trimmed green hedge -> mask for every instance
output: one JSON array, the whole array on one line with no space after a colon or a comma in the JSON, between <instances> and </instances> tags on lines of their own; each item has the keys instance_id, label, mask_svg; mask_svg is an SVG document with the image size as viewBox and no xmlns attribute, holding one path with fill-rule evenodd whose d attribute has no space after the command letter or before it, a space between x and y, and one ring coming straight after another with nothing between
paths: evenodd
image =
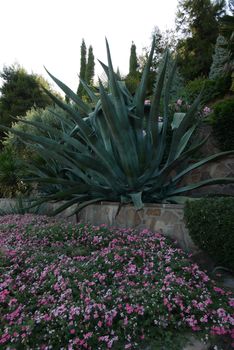
<instances>
[{"instance_id":1,"label":"trimmed green hedge","mask_svg":"<svg viewBox=\"0 0 234 350\"><path fill-rule=\"evenodd\" d=\"M212 117L212 123L214 134L217 139L219 146L222 151L234 150L234 96L233 98L227 99L215 104L214 107L214 111Z\"/></svg>"},{"instance_id":2,"label":"trimmed green hedge","mask_svg":"<svg viewBox=\"0 0 234 350\"><path fill-rule=\"evenodd\" d=\"M185 218L186 224L189 230L189 233L195 244L205 252L219 265L230 268L234 270L234 197L220 198L208 198L186 203L185 208Z\"/></svg>"}]
</instances>

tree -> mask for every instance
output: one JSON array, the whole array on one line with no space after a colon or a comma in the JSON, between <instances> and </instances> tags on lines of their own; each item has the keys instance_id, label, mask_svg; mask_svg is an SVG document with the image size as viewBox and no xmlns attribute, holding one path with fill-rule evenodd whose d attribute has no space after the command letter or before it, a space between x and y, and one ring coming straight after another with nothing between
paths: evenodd
<instances>
[{"instance_id":1,"label":"tree","mask_svg":"<svg viewBox=\"0 0 234 350\"><path fill-rule=\"evenodd\" d=\"M89 46L88 55L88 59L86 67L85 76L85 80L88 85L93 85L94 71L95 62L94 61L93 49L91 45Z\"/></svg>"},{"instance_id":2,"label":"tree","mask_svg":"<svg viewBox=\"0 0 234 350\"><path fill-rule=\"evenodd\" d=\"M138 64L138 60L136 52L136 46L132 40L131 50L130 48L129 68L129 72L125 79L125 82L127 87L132 94L134 94L139 83L140 79L140 75L138 69L139 65Z\"/></svg>"},{"instance_id":3,"label":"tree","mask_svg":"<svg viewBox=\"0 0 234 350\"><path fill-rule=\"evenodd\" d=\"M0 89L1 94L0 99L0 124L7 126L11 126L12 121L15 120L11 117L24 116L29 109L34 106L36 107L43 108L53 103L50 98L42 89L42 85L48 89L50 89L48 82L43 78L34 74L28 74L25 69L17 65L13 65L9 67L5 66L0 74L0 76L3 80L3 83ZM4 133L0 132L0 137L2 137Z\"/></svg>"},{"instance_id":4,"label":"tree","mask_svg":"<svg viewBox=\"0 0 234 350\"><path fill-rule=\"evenodd\" d=\"M227 14L223 16L220 22L220 34L224 36L227 41L226 45L224 46L229 52L229 57L226 63L225 68L225 72L231 74L231 77L232 81L230 90L234 92L234 2L233 0L229 0L228 4L229 6L229 10L231 14Z\"/></svg>"},{"instance_id":5,"label":"tree","mask_svg":"<svg viewBox=\"0 0 234 350\"><path fill-rule=\"evenodd\" d=\"M219 29L219 20L225 11L225 0L221 0L214 3L209 0L180 0L178 5L177 18L176 16L177 31L181 33L184 37L180 39L177 47L179 56L178 62L181 72L186 80L192 80L197 77L202 76L208 76L212 60L212 55Z\"/></svg>"},{"instance_id":6,"label":"tree","mask_svg":"<svg viewBox=\"0 0 234 350\"><path fill-rule=\"evenodd\" d=\"M129 75L134 76L136 75L138 66L136 50L136 46L132 40L131 50L130 52L129 69Z\"/></svg>"},{"instance_id":7,"label":"tree","mask_svg":"<svg viewBox=\"0 0 234 350\"><path fill-rule=\"evenodd\" d=\"M82 39L81 50L80 67L80 73L79 75L81 79L85 80L86 68L86 45L84 39ZM82 97L84 91L82 83L80 81L77 92L78 96Z\"/></svg>"},{"instance_id":8,"label":"tree","mask_svg":"<svg viewBox=\"0 0 234 350\"><path fill-rule=\"evenodd\" d=\"M172 60L168 65L171 66L176 49L177 41L176 33L172 30L161 31L156 25L152 32L152 39L155 38L155 46L151 69L149 75L147 94L152 96L155 77L155 73L158 73L160 65L163 59L164 54L166 49L168 49L170 53L171 59ZM140 76L143 71L146 63L148 59L150 51L150 47L145 47L142 54L138 57ZM174 81L178 82L180 88L183 80L177 71L175 75Z\"/></svg>"},{"instance_id":9,"label":"tree","mask_svg":"<svg viewBox=\"0 0 234 350\"><path fill-rule=\"evenodd\" d=\"M224 73L224 68L229 58L229 52L227 48L226 49L227 42L225 38L221 35L218 35L215 47L215 52L213 56L213 61L210 69L209 78L210 79L212 80L221 77Z\"/></svg>"}]
</instances>

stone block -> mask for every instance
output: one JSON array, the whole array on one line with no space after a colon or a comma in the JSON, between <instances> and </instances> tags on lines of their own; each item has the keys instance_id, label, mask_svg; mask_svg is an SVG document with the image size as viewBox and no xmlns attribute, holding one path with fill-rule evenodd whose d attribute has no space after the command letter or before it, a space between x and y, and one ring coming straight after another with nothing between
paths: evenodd
<instances>
[{"instance_id":1,"label":"stone block","mask_svg":"<svg viewBox=\"0 0 234 350\"><path fill-rule=\"evenodd\" d=\"M213 164L210 170L210 174L212 178L217 177L226 177L230 175L230 168L227 166L226 166L225 162L221 162Z\"/></svg>"},{"instance_id":2,"label":"stone block","mask_svg":"<svg viewBox=\"0 0 234 350\"><path fill-rule=\"evenodd\" d=\"M167 225L174 224L180 221L179 217L176 210L164 210L160 218L160 220L164 222L166 226Z\"/></svg>"},{"instance_id":3,"label":"stone block","mask_svg":"<svg viewBox=\"0 0 234 350\"><path fill-rule=\"evenodd\" d=\"M148 208L150 209L146 209L146 215L151 216L160 216L161 214L161 210L158 208L150 208L152 209Z\"/></svg>"},{"instance_id":4,"label":"stone block","mask_svg":"<svg viewBox=\"0 0 234 350\"><path fill-rule=\"evenodd\" d=\"M141 223L142 222L141 213L135 210L136 209L130 206L123 206L120 210L120 211L115 220L116 224L116 226L134 227L138 227Z\"/></svg>"}]
</instances>

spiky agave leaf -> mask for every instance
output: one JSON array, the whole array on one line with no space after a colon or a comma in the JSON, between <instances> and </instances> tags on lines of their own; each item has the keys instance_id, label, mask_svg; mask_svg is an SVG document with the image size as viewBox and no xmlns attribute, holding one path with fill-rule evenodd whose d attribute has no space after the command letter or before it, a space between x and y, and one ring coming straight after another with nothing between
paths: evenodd
<instances>
[{"instance_id":1,"label":"spiky agave leaf","mask_svg":"<svg viewBox=\"0 0 234 350\"><path fill-rule=\"evenodd\" d=\"M144 101L146 94L146 88L155 44L153 40L151 52L138 88L134 97L130 93L113 70L108 42L106 42L108 62L108 66L101 63L109 79L108 92L101 83L98 97L86 83L82 82L92 100L97 105L93 108L85 103L63 83L49 73L52 79L60 86L67 96L77 104L77 109L63 102L48 92L51 97L65 112L69 114L72 122L60 130L40 123L30 122L34 127L43 131L48 131L48 137L28 134L15 130L11 130L34 148L43 160L42 164L33 163L28 165L31 169L31 176L28 180L38 182L47 191L40 198L38 202L67 200L56 209L55 214L66 209L72 205L77 204L74 212L77 212L87 205L101 200L110 201L118 201L124 203L133 202L137 209L142 208L144 202L180 202L186 199L180 195L193 189L210 184L234 182L233 178L211 179L180 187L179 183L183 177L191 171L211 161L234 153L234 152L223 152L203 159L190 165L189 160L202 146L207 139L194 143L192 138L197 126L195 115L200 103L200 97L198 97L188 112L179 118L176 114L173 124L172 137L170 149L166 162L162 163L166 145L166 134L169 127L168 120L170 96L170 92L176 65L173 66L166 80L166 74L168 63L168 53L166 54L153 96L146 128L144 130ZM163 107L163 126L159 128L158 114L164 88ZM5 131L9 129L2 127Z\"/></svg>"}]
</instances>

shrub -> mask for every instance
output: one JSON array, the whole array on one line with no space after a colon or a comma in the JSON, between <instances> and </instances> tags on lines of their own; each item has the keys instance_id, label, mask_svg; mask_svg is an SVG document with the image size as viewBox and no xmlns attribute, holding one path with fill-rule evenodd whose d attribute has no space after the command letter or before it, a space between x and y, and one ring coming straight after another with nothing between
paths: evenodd
<instances>
[{"instance_id":1,"label":"shrub","mask_svg":"<svg viewBox=\"0 0 234 350\"><path fill-rule=\"evenodd\" d=\"M187 101L189 103L191 103L199 94L203 88L204 86L203 94L201 98L201 104L205 104L215 99L216 98L221 98L227 93L229 93L229 91L231 83L231 77L229 76L223 76L213 80L211 80L203 78L198 78L192 81L188 82L188 83L184 89L183 96Z\"/></svg>"},{"instance_id":2,"label":"shrub","mask_svg":"<svg viewBox=\"0 0 234 350\"><path fill-rule=\"evenodd\" d=\"M139 74L138 74L134 76L128 75L125 80L125 83L128 89L131 93L132 94L134 94L140 82L140 78Z\"/></svg>"},{"instance_id":3,"label":"shrub","mask_svg":"<svg viewBox=\"0 0 234 350\"><path fill-rule=\"evenodd\" d=\"M212 118L212 123L215 136L217 139L219 143L220 149L224 151L229 150L233 150L234 148L234 98L230 99L227 99L220 102L214 105L214 110Z\"/></svg>"},{"instance_id":4,"label":"shrub","mask_svg":"<svg viewBox=\"0 0 234 350\"><path fill-rule=\"evenodd\" d=\"M185 98L190 103L198 96L200 92L203 88L205 86L203 93L202 100L202 102L206 103L214 97L215 87L215 81L203 78L198 78L191 81L190 80L186 86L185 86L183 94Z\"/></svg>"},{"instance_id":5,"label":"shrub","mask_svg":"<svg viewBox=\"0 0 234 350\"><path fill-rule=\"evenodd\" d=\"M13 197L18 194L26 192L27 187L21 180L22 170L22 166L20 162L15 155L11 148L5 148L0 154L0 197Z\"/></svg>"},{"instance_id":6,"label":"shrub","mask_svg":"<svg viewBox=\"0 0 234 350\"><path fill-rule=\"evenodd\" d=\"M57 107L48 107L44 109L42 108L33 108L28 111L24 117L22 117L22 121L15 122L12 126L17 131L29 133L36 136L41 136L50 137L54 139L57 137L56 130L57 129L64 127L64 120L66 120L66 113L61 108ZM15 134L9 132L3 143L7 147L11 147L17 154L21 158L27 158L31 159L35 153L35 149L33 149L28 144L24 142L25 140L21 139ZM49 130L45 131L45 130L34 126L31 124L29 124L33 122L39 122L49 127L53 127L55 132L52 135ZM71 130L73 127L73 123L71 123Z\"/></svg>"},{"instance_id":7,"label":"shrub","mask_svg":"<svg viewBox=\"0 0 234 350\"><path fill-rule=\"evenodd\" d=\"M207 198L191 202L187 202L185 208L185 220L191 236L195 243L219 264L233 269L234 267L234 223L234 198Z\"/></svg>"}]
</instances>

